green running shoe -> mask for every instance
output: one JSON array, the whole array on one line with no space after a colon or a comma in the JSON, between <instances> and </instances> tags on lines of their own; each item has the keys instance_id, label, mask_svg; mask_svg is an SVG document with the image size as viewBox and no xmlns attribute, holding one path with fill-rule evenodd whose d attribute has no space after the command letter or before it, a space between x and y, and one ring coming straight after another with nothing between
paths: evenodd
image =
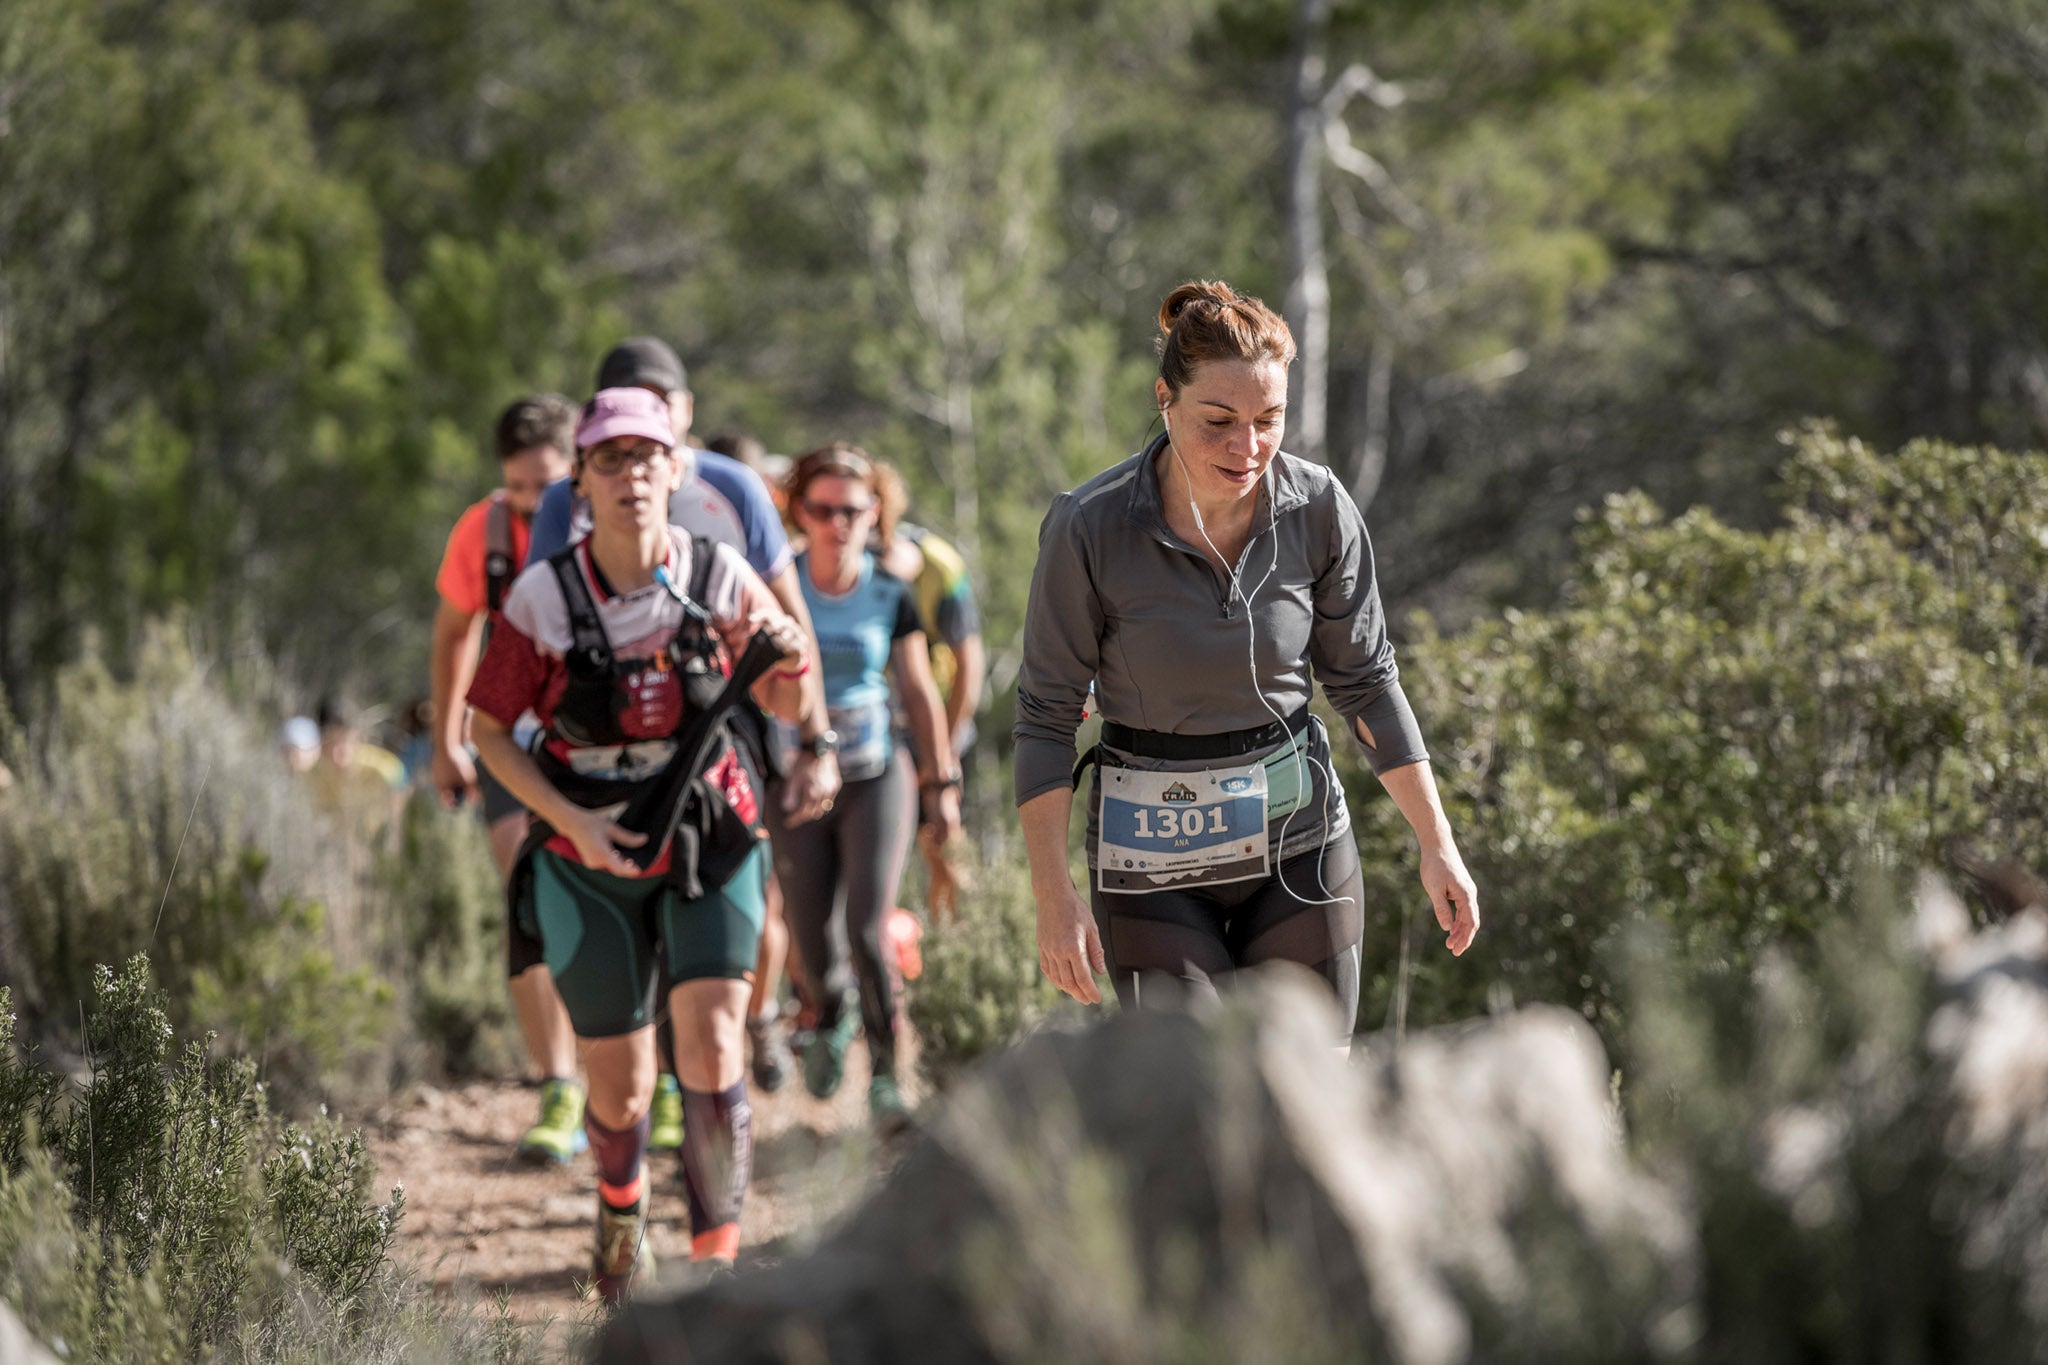
<instances>
[{"instance_id":1,"label":"green running shoe","mask_svg":"<svg viewBox=\"0 0 2048 1365\"><path fill-rule=\"evenodd\" d=\"M584 1127L585 1090L573 1080L553 1078L542 1083L540 1116L537 1121L522 1137L516 1147L516 1155L532 1164L564 1163L587 1149L588 1142Z\"/></svg>"},{"instance_id":2,"label":"green running shoe","mask_svg":"<svg viewBox=\"0 0 2048 1365\"><path fill-rule=\"evenodd\" d=\"M637 1280L654 1275L654 1257L646 1238L650 1185L643 1166L641 1176L641 1193L635 1209L625 1211L613 1210L600 1195L597 1222L597 1241L593 1267L592 1285L598 1295L611 1305L618 1305L629 1295Z\"/></svg>"},{"instance_id":3,"label":"green running shoe","mask_svg":"<svg viewBox=\"0 0 2048 1365\"><path fill-rule=\"evenodd\" d=\"M803 1064L805 1087L814 1098L827 1099L836 1093L843 1079L846 1053L859 1026L859 1014L851 1006L844 1008L838 1022L830 1028L819 1027L804 1052Z\"/></svg>"},{"instance_id":4,"label":"green running shoe","mask_svg":"<svg viewBox=\"0 0 2048 1365\"><path fill-rule=\"evenodd\" d=\"M903 1098L894 1076L885 1073L875 1075L870 1082L868 1093L869 1115L877 1130L885 1136L892 1136L907 1130L912 1124L911 1110Z\"/></svg>"},{"instance_id":5,"label":"green running shoe","mask_svg":"<svg viewBox=\"0 0 2048 1365\"><path fill-rule=\"evenodd\" d=\"M684 1140L684 1118L681 1088L675 1076L663 1073L658 1077L657 1088L651 1104L648 1148L654 1151L673 1151L681 1148Z\"/></svg>"}]
</instances>

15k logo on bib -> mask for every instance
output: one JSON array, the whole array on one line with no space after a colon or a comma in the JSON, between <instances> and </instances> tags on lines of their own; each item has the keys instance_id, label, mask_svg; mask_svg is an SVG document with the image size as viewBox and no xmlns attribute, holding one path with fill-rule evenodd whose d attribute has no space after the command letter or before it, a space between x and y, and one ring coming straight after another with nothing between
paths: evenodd
<instances>
[{"instance_id":1,"label":"15k logo on bib","mask_svg":"<svg viewBox=\"0 0 2048 1365\"><path fill-rule=\"evenodd\" d=\"M1097 857L1098 886L1105 892L1138 892L1173 886L1214 885L1264 877L1270 868L1267 832L1267 776L1261 764L1188 772L1149 772L1106 766L1099 769L1100 812Z\"/></svg>"}]
</instances>

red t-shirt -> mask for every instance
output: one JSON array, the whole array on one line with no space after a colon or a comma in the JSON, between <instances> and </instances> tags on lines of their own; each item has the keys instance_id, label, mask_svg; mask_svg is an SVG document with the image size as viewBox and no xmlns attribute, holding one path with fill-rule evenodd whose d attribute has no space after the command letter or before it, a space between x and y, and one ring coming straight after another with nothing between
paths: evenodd
<instances>
[{"instance_id":1,"label":"red t-shirt","mask_svg":"<svg viewBox=\"0 0 2048 1365\"><path fill-rule=\"evenodd\" d=\"M464 512L451 531L436 579L436 590L445 601L466 615L474 616L488 610L487 558L487 523L490 507L497 498L495 494L479 501ZM530 537L530 520L515 513L509 516L511 562L515 570L525 561Z\"/></svg>"}]
</instances>

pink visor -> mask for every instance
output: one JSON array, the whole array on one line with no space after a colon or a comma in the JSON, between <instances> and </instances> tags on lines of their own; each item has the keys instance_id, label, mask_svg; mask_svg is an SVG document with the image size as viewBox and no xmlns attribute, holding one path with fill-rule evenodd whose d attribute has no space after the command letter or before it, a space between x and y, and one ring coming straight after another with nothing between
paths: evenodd
<instances>
[{"instance_id":1,"label":"pink visor","mask_svg":"<svg viewBox=\"0 0 2048 1365\"><path fill-rule=\"evenodd\" d=\"M575 435L576 448L584 450L622 436L633 436L653 440L673 450L676 443L666 401L648 390L639 388L612 388L599 391L584 405Z\"/></svg>"}]
</instances>

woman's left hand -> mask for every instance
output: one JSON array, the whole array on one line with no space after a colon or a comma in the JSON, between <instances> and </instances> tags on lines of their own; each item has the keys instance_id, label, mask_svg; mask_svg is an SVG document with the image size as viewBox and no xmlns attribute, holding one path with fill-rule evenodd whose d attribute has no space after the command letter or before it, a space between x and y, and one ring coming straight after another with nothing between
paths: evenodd
<instances>
[{"instance_id":1,"label":"woman's left hand","mask_svg":"<svg viewBox=\"0 0 2048 1365\"><path fill-rule=\"evenodd\" d=\"M922 786L920 804L933 837L942 845L950 842L961 833L960 793L958 785Z\"/></svg>"},{"instance_id":2,"label":"woman's left hand","mask_svg":"<svg viewBox=\"0 0 2048 1365\"><path fill-rule=\"evenodd\" d=\"M1474 940L1480 924L1480 913L1476 888L1455 847L1447 843L1442 847L1424 852L1421 861L1421 879L1429 896L1439 925L1447 934L1447 946L1454 956L1461 956Z\"/></svg>"}]
</instances>

